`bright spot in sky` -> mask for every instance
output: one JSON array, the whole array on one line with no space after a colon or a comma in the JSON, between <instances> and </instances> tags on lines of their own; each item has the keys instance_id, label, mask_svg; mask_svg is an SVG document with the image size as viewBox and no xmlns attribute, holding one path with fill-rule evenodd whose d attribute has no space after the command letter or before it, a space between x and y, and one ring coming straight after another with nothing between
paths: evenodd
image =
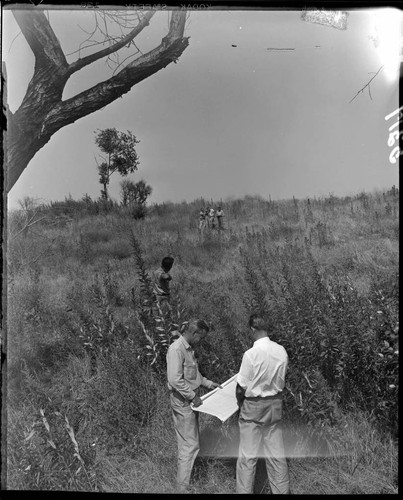
<instances>
[{"instance_id":1,"label":"bright spot in sky","mask_svg":"<svg viewBox=\"0 0 403 500\"><path fill-rule=\"evenodd\" d=\"M388 8L376 10L374 14L374 27L377 50L379 54L381 64L384 66L384 73L388 80L393 81L397 78L399 74L400 54L402 42L402 27L403 15L398 9Z\"/></svg>"}]
</instances>

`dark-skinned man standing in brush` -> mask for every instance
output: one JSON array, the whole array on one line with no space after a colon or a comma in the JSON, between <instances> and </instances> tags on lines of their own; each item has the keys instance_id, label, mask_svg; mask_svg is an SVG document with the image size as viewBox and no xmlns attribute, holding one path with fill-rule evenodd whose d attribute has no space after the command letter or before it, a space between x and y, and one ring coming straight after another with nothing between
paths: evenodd
<instances>
[{"instance_id":1,"label":"dark-skinned man standing in brush","mask_svg":"<svg viewBox=\"0 0 403 500\"><path fill-rule=\"evenodd\" d=\"M237 378L236 396L240 407L239 421L240 437L239 452L236 471L236 493L253 493L253 488L260 447L263 451L272 494L286 494L290 493L288 467L284 452L283 437L281 424L282 412L282 394L285 384L285 379L288 363L288 356L285 348L269 339L266 325L262 315L252 314L249 319L249 327L254 343L252 347L244 353L240 369Z\"/></svg>"},{"instance_id":2,"label":"dark-skinned man standing in brush","mask_svg":"<svg viewBox=\"0 0 403 500\"><path fill-rule=\"evenodd\" d=\"M189 491L190 479L193 465L200 448L199 441L199 433L198 412L194 412L191 407L191 403L196 407L201 405L202 401L198 394L199 387L203 386L209 389L221 387L218 383L212 382L200 374L197 361L192 348L205 339L210 328L205 321L196 319L189 322L187 329L177 340L170 345L167 354L167 370L168 388L170 392L170 400L178 447L177 478L177 488L179 492L185 493Z\"/></svg>"},{"instance_id":3,"label":"dark-skinned man standing in brush","mask_svg":"<svg viewBox=\"0 0 403 500\"><path fill-rule=\"evenodd\" d=\"M170 282L172 278L170 271L172 268L175 259L171 256L167 256L162 259L160 268L156 270L153 274L153 292L156 298L157 303L163 312L171 311L170 298Z\"/></svg>"}]
</instances>

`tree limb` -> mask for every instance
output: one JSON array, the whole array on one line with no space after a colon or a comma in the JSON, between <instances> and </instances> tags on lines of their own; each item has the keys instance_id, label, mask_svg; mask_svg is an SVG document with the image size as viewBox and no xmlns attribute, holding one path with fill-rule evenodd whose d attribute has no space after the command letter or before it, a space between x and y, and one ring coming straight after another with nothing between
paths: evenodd
<instances>
[{"instance_id":1,"label":"tree limb","mask_svg":"<svg viewBox=\"0 0 403 500\"><path fill-rule=\"evenodd\" d=\"M46 216L43 217L38 219L35 219L34 221L33 217L19 230L14 234L11 234L11 240L15 239L17 236L25 231L30 227L39 222L46 219L48 217Z\"/></svg>"},{"instance_id":2,"label":"tree limb","mask_svg":"<svg viewBox=\"0 0 403 500\"><path fill-rule=\"evenodd\" d=\"M176 61L188 45L188 38L183 38L185 16L186 12L177 10L173 11L168 35L162 39L161 44L156 48L145 54L129 64L113 77L90 88L65 101L61 101L55 105L45 118L43 129L43 134L53 133L63 126L73 122L80 118L100 109L129 91L133 86L166 66L173 61Z\"/></svg>"},{"instance_id":3,"label":"tree limb","mask_svg":"<svg viewBox=\"0 0 403 500\"><path fill-rule=\"evenodd\" d=\"M149 25L150 20L155 13L155 11L150 11L145 13L144 17L140 20L138 25L131 31L117 42L109 47L75 61L69 65L68 73L70 75L79 70L87 65L92 63L121 49L137 36L145 27Z\"/></svg>"},{"instance_id":4,"label":"tree limb","mask_svg":"<svg viewBox=\"0 0 403 500\"><path fill-rule=\"evenodd\" d=\"M28 85L27 90L19 108L14 114L7 112L7 150L6 159L7 171L6 180L8 193L37 151L42 148L59 129L93 112L101 109L126 93L136 84L147 78L178 59L189 43L188 38L183 36L186 21L187 11L180 9L172 11L169 33L162 40L158 47L138 57L110 78L71 98L63 101L62 96L65 85L72 73L104 56L115 53L122 44L128 43L126 37L113 44L108 48L69 64L53 31L43 11L30 9L23 11L15 10L14 15L35 56L34 74ZM137 16L138 25L127 35L133 38L147 25L153 12L143 17ZM115 39L107 33L107 41ZM130 18L130 24L137 21Z\"/></svg>"},{"instance_id":5,"label":"tree limb","mask_svg":"<svg viewBox=\"0 0 403 500\"><path fill-rule=\"evenodd\" d=\"M14 43L14 42L22 33L20 30L15 37L13 39L10 45L8 53L10 53L12 47Z\"/></svg>"},{"instance_id":6,"label":"tree limb","mask_svg":"<svg viewBox=\"0 0 403 500\"><path fill-rule=\"evenodd\" d=\"M40 65L49 65L61 67L67 67L68 64L60 44L47 19L43 10L35 10L15 9L13 14L23 34L35 56L36 63Z\"/></svg>"}]
</instances>

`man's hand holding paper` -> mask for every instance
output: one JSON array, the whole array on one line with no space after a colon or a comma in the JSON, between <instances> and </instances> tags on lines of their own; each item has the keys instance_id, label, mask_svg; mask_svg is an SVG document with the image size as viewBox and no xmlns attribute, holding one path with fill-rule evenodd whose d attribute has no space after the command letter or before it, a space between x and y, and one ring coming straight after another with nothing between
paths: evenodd
<instances>
[{"instance_id":1,"label":"man's hand holding paper","mask_svg":"<svg viewBox=\"0 0 403 500\"><path fill-rule=\"evenodd\" d=\"M213 383L215 384L210 387L215 387L213 390L201 397L202 405L196 405L192 403L192 408L194 411L198 411L212 415L218 418L223 422L227 420L231 416L238 410L238 406L235 393L236 383L236 375L233 376L221 385Z\"/></svg>"}]
</instances>

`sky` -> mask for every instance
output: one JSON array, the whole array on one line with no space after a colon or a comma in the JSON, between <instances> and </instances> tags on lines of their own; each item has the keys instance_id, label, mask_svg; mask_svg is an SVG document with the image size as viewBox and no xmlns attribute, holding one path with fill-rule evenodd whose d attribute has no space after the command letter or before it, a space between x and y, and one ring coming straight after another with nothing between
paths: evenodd
<instances>
[{"instance_id":1,"label":"sky","mask_svg":"<svg viewBox=\"0 0 403 500\"><path fill-rule=\"evenodd\" d=\"M109 128L133 132L140 141L137 147L140 163L138 171L128 177L135 182L142 179L153 187L150 203L192 201L201 197L218 201L255 194L271 200L333 195L344 196L399 186L398 163L392 164L389 158L394 147L388 146L389 128L397 118L384 119L399 107L397 72L393 73L393 64L398 65L402 28L402 14L396 10L390 18L382 8L348 11L346 30L304 21L299 10L191 10L184 36L190 36L189 44L179 60L133 87L130 92L104 108L58 131L35 156L8 195L8 209L18 208L20 200L27 196L46 203L70 196L78 200L88 193L94 200L100 196L100 186L95 159L100 153L95 144L95 130ZM6 61L8 84L8 101L12 113L18 108L33 73L34 58L10 11L3 10L2 58ZM75 51L93 22L92 12L70 7L49 12L50 22L66 54ZM112 71L101 61L74 75L68 82L62 99L68 98L111 76ZM143 52L158 44L167 31L167 11L158 11L147 28L135 42ZM113 199L120 200L120 177L117 173L112 176L109 191ZM367 89L351 100L383 65L382 69L370 85L371 97ZM291 48L295 50L266 50L269 48ZM77 53L68 57L69 63L77 57Z\"/></svg>"}]
</instances>

